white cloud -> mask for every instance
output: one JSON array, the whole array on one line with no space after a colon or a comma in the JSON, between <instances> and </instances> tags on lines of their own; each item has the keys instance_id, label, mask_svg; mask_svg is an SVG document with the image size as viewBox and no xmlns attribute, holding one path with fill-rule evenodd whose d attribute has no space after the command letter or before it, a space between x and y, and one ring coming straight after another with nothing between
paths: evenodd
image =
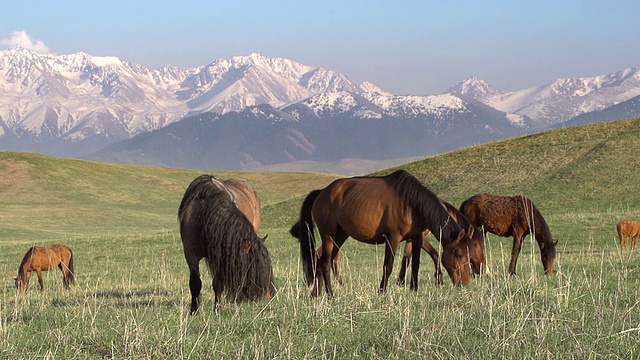
<instances>
[{"instance_id":1,"label":"white cloud","mask_svg":"<svg viewBox=\"0 0 640 360\"><path fill-rule=\"evenodd\" d=\"M0 40L0 46L9 47L18 46L18 45L30 50L41 53L50 53L51 49L47 46L41 40L37 40L33 38L24 31L14 31L9 38L7 38Z\"/></svg>"}]
</instances>

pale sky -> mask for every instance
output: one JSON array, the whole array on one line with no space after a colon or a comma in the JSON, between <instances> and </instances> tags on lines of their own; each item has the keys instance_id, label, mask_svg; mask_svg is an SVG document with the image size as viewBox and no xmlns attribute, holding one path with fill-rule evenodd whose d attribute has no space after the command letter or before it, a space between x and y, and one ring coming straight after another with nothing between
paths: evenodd
<instances>
[{"instance_id":1,"label":"pale sky","mask_svg":"<svg viewBox=\"0 0 640 360\"><path fill-rule=\"evenodd\" d=\"M332 0L314 1L180 1L148 0L70 1L31 0L2 2L0 16L0 50L18 43L37 51L64 54L83 52L99 56L115 56L154 69L169 65L188 67L210 64L213 60L258 52L266 56L288 58L310 66L320 66L344 73L354 82L369 81L392 93L423 95L443 93L452 85L474 75L507 92L545 84L562 77L587 77L605 74L640 65L640 0L581 1L547 0L507 1L456 0L426 1L336 1Z\"/></svg>"}]
</instances>

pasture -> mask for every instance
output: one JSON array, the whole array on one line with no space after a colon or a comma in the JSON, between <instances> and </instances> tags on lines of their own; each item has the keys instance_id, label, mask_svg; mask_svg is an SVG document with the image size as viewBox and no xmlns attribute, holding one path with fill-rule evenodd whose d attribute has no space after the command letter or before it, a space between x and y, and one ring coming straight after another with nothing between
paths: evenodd
<instances>
[{"instance_id":1,"label":"pasture","mask_svg":"<svg viewBox=\"0 0 640 360\"><path fill-rule=\"evenodd\" d=\"M620 250L615 224L624 219L640 220L640 168L637 157L640 146L640 119L565 129L466 149L402 166L441 198L457 206L474 193L522 194L532 199L545 218L558 245L554 276L544 276L537 243L527 236L519 258L516 277L508 275L512 239L489 235L486 245L487 262L494 277L475 278L468 287L454 287L447 276L442 287L434 287L433 263L423 251L418 292L394 285L399 266L398 258L386 294L377 294L385 248L347 240L342 249L341 269L344 285L334 286L335 298L310 298L301 270L298 244L287 232L297 218L302 197L311 190L328 185L337 176L299 173L234 173L102 164L28 154L0 153L0 278L0 358L45 358L54 359L117 358L153 359L170 358L352 358L358 356L371 359L562 358L640 358L640 254ZM262 234L270 234L266 244L272 259L277 293L273 300L237 305L224 302L215 309L210 277L201 263L203 290L200 313L190 317L189 273L182 251L176 212L187 185L200 173L244 177L257 189L263 204ZM60 270L45 271L43 294L33 278L27 292L19 294L12 284L20 261L30 246L64 243L74 250L76 285L65 292Z\"/></svg>"}]
</instances>

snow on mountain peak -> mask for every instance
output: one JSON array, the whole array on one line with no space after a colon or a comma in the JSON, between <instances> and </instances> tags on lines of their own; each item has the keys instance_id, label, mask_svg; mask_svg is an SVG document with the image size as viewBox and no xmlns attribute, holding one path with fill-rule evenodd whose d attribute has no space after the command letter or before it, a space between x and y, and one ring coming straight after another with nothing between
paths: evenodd
<instances>
[{"instance_id":1,"label":"snow on mountain peak","mask_svg":"<svg viewBox=\"0 0 640 360\"><path fill-rule=\"evenodd\" d=\"M448 89L448 91L454 94L467 96L478 99L488 96L495 95L503 93L502 92L478 77L473 76L455 85Z\"/></svg>"},{"instance_id":2,"label":"snow on mountain peak","mask_svg":"<svg viewBox=\"0 0 640 360\"><path fill-rule=\"evenodd\" d=\"M377 86L369 82L362 82L359 87L362 91L366 93L376 93L387 96L391 96L393 94L384 91L382 90Z\"/></svg>"}]
</instances>

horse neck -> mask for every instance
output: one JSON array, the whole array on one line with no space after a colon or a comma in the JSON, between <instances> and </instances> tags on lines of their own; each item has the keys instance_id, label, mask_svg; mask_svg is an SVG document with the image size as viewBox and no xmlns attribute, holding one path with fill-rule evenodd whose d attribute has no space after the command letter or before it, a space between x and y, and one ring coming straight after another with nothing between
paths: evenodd
<instances>
[{"instance_id":1,"label":"horse neck","mask_svg":"<svg viewBox=\"0 0 640 360\"><path fill-rule=\"evenodd\" d=\"M440 242L442 238L447 239L451 233L460 231L460 227L455 220L447 210L445 205L435 194L425 187L422 187L423 190L418 192L416 195L408 198L413 212L414 219L418 219L418 223L424 222L423 226L430 230Z\"/></svg>"},{"instance_id":2,"label":"horse neck","mask_svg":"<svg viewBox=\"0 0 640 360\"><path fill-rule=\"evenodd\" d=\"M545 220L541 214L537 209L538 208L533 207L533 217L534 225L535 237L538 242L547 244L548 245L552 244L553 242L552 236L549 228Z\"/></svg>"}]
</instances>

